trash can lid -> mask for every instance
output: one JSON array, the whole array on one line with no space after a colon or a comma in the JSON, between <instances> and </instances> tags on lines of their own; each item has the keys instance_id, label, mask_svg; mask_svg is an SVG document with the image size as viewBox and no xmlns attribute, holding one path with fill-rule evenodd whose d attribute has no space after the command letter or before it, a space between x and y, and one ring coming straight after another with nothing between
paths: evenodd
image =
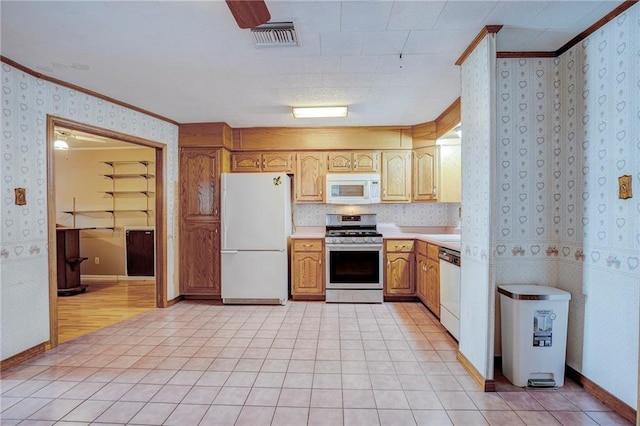
<instances>
[{"instance_id":1,"label":"trash can lid","mask_svg":"<svg viewBox=\"0 0 640 426\"><path fill-rule=\"evenodd\" d=\"M571 300L571 293L554 287L537 285L513 284L515 285L504 285L498 286L498 292L510 298L517 300Z\"/></svg>"}]
</instances>

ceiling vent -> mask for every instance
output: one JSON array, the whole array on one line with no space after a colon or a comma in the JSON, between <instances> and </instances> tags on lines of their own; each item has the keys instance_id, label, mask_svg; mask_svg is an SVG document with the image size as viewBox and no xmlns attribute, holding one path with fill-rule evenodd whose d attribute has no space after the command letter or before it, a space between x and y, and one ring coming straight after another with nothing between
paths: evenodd
<instances>
[{"instance_id":1,"label":"ceiling vent","mask_svg":"<svg viewBox=\"0 0 640 426\"><path fill-rule=\"evenodd\" d=\"M256 43L256 47L294 47L298 45L298 41L293 22L273 22L271 23L267 23L251 29Z\"/></svg>"}]
</instances>

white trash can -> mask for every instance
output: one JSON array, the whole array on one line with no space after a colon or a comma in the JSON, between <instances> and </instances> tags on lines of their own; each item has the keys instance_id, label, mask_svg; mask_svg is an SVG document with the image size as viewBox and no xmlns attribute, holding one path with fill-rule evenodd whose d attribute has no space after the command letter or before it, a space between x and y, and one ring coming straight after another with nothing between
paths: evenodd
<instances>
[{"instance_id":1,"label":"white trash can","mask_svg":"<svg viewBox=\"0 0 640 426\"><path fill-rule=\"evenodd\" d=\"M513 384L520 387L562 387L564 382L568 313L568 305L571 298L571 293L553 287L534 285L502 285L497 288L500 295L502 347L502 373Z\"/></svg>"}]
</instances>

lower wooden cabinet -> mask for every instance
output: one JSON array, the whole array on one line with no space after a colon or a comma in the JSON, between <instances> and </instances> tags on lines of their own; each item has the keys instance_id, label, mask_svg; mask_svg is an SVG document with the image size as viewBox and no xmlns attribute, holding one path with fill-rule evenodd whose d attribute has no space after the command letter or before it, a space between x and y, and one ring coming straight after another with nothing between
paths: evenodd
<instances>
[{"instance_id":1,"label":"lower wooden cabinet","mask_svg":"<svg viewBox=\"0 0 640 426\"><path fill-rule=\"evenodd\" d=\"M416 241L416 294L422 302L426 305L427 295L427 258L426 251L427 243L422 241Z\"/></svg>"},{"instance_id":2,"label":"lower wooden cabinet","mask_svg":"<svg viewBox=\"0 0 640 426\"><path fill-rule=\"evenodd\" d=\"M180 293L186 296L204 296L214 298L220 298L221 294L220 263L220 222L183 222L181 227L180 250Z\"/></svg>"},{"instance_id":3,"label":"lower wooden cabinet","mask_svg":"<svg viewBox=\"0 0 640 426\"><path fill-rule=\"evenodd\" d=\"M293 299L298 300L324 300L325 296L325 289L324 239L295 239L292 244L291 279L291 290Z\"/></svg>"},{"instance_id":4,"label":"lower wooden cabinet","mask_svg":"<svg viewBox=\"0 0 640 426\"><path fill-rule=\"evenodd\" d=\"M440 316L440 295L439 272L439 261L428 258L426 266L426 298L425 305L439 318Z\"/></svg>"},{"instance_id":5,"label":"lower wooden cabinet","mask_svg":"<svg viewBox=\"0 0 640 426\"><path fill-rule=\"evenodd\" d=\"M438 255L439 247L422 241L417 241L416 244L416 293L419 298L432 313L438 317L440 316L440 299L439 276L439 260Z\"/></svg>"},{"instance_id":6,"label":"lower wooden cabinet","mask_svg":"<svg viewBox=\"0 0 640 426\"><path fill-rule=\"evenodd\" d=\"M385 296L415 296L415 282L414 278L415 270L415 258L413 248L414 244L413 240L385 240L385 269L384 292Z\"/></svg>"}]
</instances>

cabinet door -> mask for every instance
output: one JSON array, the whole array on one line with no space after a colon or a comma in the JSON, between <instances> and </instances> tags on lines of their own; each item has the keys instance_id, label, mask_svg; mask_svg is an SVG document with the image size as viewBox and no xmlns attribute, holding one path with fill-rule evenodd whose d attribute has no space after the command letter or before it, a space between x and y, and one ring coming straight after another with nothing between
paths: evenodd
<instances>
[{"instance_id":1,"label":"cabinet door","mask_svg":"<svg viewBox=\"0 0 640 426\"><path fill-rule=\"evenodd\" d=\"M262 153L262 172L278 172L293 173L293 153Z\"/></svg>"},{"instance_id":2,"label":"cabinet door","mask_svg":"<svg viewBox=\"0 0 640 426\"><path fill-rule=\"evenodd\" d=\"M437 166L438 160L438 147L432 146L414 151L413 168L413 187L414 201L428 201L437 200L438 184L438 180L437 176L438 170Z\"/></svg>"},{"instance_id":3,"label":"cabinet door","mask_svg":"<svg viewBox=\"0 0 640 426\"><path fill-rule=\"evenodd\" d=\"M461 202L461 145L444 145L439 147L439 161L440 175L441 179L438 185L439 191L438 199L442 202Z\"/></svg>"},{"instance_id":4,"label":"cabinet door","mask_svg":"<svg viewBox=\"0 0 640 426\"><path fill-rule=\"evenodd\" d=\"M181 228L180 249L180 288L181 294L190 295L220 296L221 292L220 283L220 222L211 223L183 223Z\"/></svg>"},{"instance_id":5,"label":"cabinet door","mask_svg":"<svg viewBox=\"0 0 640 426\"><path fill-rule=\"evenodd\" d=\"M261 172L261 157L259 153L242 153L240 154L232 154L231 159L231 172Z\"/></svg>"},{"instance_id":6,"label":"cabinet door","mask_svg":"<svg viewBox=\"0 0 640 426\"><path fill-rule=\"evenodd\" d=\"M386 258L386 269L385 292L388 295L415 295L414 282L414 257L413 253L387 253Z\"/></svg>"},{"instance_id":7,"label":"cabinet door","mask_svg":"<svg viewBox=\"0 0 640 426\"><path fill-rule=\"evenodd\" d=\"M353 171L362 172L377 172L379 169L379 153L375 151L367 151L363 152L353 152Z\"/></svg>"},{"instance_id":8,"label":"cabinet door","mask_svg":"<svg viewBox=\"0 0 640 426\"><path fill-rule=\"evenodd\" d=\"M426 306L427 297L427 281L426 277L427 273L427 257L423 255L419 254L416 257L416 293Z\"/></svg>"},{"instance_id":9,"label":"cabinet door","mask_svg":"<svg viewBox=\"0 0 640 426\"><path fill-rule=\"evenodd\" d=\"M181 209L182 218L191 221L214 221L219 220L219 209L220 205L219 194L220 187L219 168L219 152L215 149L182 148L180 152Z\"/></svg>"},{"instance_id":10,"label":"cabinet door","mask_svg":"<svg viewBox=\"0 0 640 426\"><path fill-rule=\"evenodd\" d=\"M325 170L325 154L316 152L297 153L296 170L294 181L295 187L295 202L324 202Z\"/></svg>"},{"instance_id":11,"label":"cabinet door","mask_svg":"<svg viewBox=\"0 0 640 426\"><path fill-rule=\"evenodd\" d=\"M440 315L440 296L439 273L439 262L428 258L427 263L427 277L426 275L427 283L427 306L438 318Z\"/></svg>"},{"instance_id":12,"label":"cabinet door","mask_svg":"<svg viewBox=\"0 0 640 426\"><path fill-rule=\"evenodd\" d=\"M292 296L316 295L320 296L324 295L324 277L323 252L301 252L297 251L293 253L292 286Z\"/></svg>"},{"instance_id":13,"label":"cabinet door","mask_svg":"<svg viewBox=\"0 0 640 426\"><path fill-rule=\"evenodd\" d=\"M350 172L352 168L352 155L349 151L348 153L341 152L328 153L328 172Z\"/></svg>"},{"instance_id":14,"label":"cabinet door","mask_svg":"<svg viewBox=\"0 0 640 426\"><path fill-rule=\"evenodd\" d=\"M387 151L382 153L382 190L381 201L386 202L411 202L411 152L407 151Z\"/></svg>"}]
</instances>

